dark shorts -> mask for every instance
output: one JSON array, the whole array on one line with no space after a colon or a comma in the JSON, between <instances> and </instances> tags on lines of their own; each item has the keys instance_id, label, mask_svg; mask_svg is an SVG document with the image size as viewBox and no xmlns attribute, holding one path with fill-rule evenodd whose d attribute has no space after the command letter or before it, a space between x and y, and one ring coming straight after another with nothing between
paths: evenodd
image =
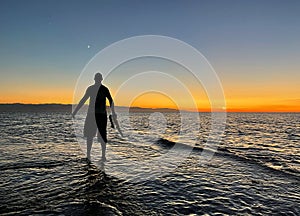
<instances>
[{"instance_id":1,"label":"dark shorts","mask_svg":"<svg viewBox=\"0 0 300 216\"><path fill-rule=\"evenodd\" d=\"M95 137L95 136L97 132L97 127L98 129L98 141L100 137L99 134L100 134L102 138L105 143L107 142L107 129L106 131L107 125L107 114L105 113L95 113L97 114L92 113L88 113L85 120L84 129L84 137Z\"/></svg>"}]
</instances>

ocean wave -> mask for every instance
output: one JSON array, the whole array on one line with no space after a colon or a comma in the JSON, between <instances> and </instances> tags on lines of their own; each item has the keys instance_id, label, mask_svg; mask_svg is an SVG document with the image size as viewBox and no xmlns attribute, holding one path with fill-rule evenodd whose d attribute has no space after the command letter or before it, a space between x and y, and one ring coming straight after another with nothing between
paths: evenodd
<instances>
[{"instance_id":1,"label":"ocean wave","mask_svg":"<svg viewBox=\"0 0 300 216\"><path fill-rule=\"evenodd\" d=\"M284 169L277 169L272 166L271 164L267 164L271 162L272 164L276 163L280 163L282 162L273 158L267 157L262 162L262 157L256 158L250 157L246 155L247 148L244 148L245 154L238 154L234 152L233 152L229 149L231 148L219 147L216 152L208 148L205 148L205 151L209 151L215 155L215 156L228 157L235 160L241 161L245 163L253 164L264 168L269 171L277 174L282 175L288 176L292 178L296 178L300 180L300 173L296 170L287 168L283 170ZM176 145L180 145L184 146L189 147L189 145L182 143L176 143L167 139L163 138L161 138L156 141L156 144L163 148L167 149L171 149L172 148ZM196 152L201 153L204 149L203 147L199 147L195 146L194 148L193 146L193 152Z\"/></svg>"}]
</instances>

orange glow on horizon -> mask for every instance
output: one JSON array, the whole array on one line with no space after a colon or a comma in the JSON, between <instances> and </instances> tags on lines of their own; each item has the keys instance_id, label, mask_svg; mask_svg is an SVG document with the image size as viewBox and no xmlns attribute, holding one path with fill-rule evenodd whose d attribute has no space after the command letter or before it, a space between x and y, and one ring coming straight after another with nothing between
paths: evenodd
<instances>
[{"instance_id":1,"label":"orange glow on horizon","mask_svg":"<svg viewBox=\"0 0 300 216\"><path fill-rule=\"evenodd\" d=\"M26 88L23 92L19 93L16 95L12 93L7 93L3 96L4 95L1 96L0 103L14 103L35 104L48 104L52 103L63 104L71 104L72 102L72 91L61 91L60 89L54 90L48 91L50 90L42 90L34 91L26 90Z\"/></svg>"},{"instance_id":2,"label":"orange glow on horizon","mask_svg":"<svg viewBox=\"0 0 300 216\"><path fill-rule=\"evenodd\" d=\"M226 109L220 109L214 111L227 112L300 112L300 105L299 100L292 100L288 103L272 103L268 102L262 103L262 100L249 99L247 102L240 100L228 100ZM178 109L195 112L211 112L211 108L209 105L208 101L205 103L198 103L198 110L192 108L186 107L178 107L173 101L168 98L164 96L154 96L149 94L137 98L131 103L130 107L153 108L163 108ZM15 103L34 104L49 104L53 103L62 104L72 104L72 94L67 92L62 95L60 91L55 92L51 91L51 96L46 96L41 92L33 97L26 97L22 96L16 97L10 97L9 95L6 97L1 97L0 103L5 104ZM124 106L121 104L116 104L116 106Z\"/></svg>"},{"instance_id":3,"label":"orange glow on horizon","mask_svg":"<svg viewBox=\"0 0 300 216\"><path fill-rule=\"evenodd\" d=\"M300 112L300 99L284 99L273 97L250 97L246 98L240 97L226 97L226 109L215 110L221 112L225 111L230 112ZM63 89L59 88L55 90L51 89L25 89L21 92L2 92L0 103L13 103L36 104L48 104L52 103L63 104L72 104L73 94L73 89ZM179 109L189 111L210 112L211 110L209 99L202 96L194 99L198 108L199 109L192 108L189 103L182 101L179 103L171 99L164 95L151 93L147 93L139 96L132 101L130 105L131 107L152 108L164 108ZM116 106L123 106L126 104L118 103L117 101ZM79 103L79 100L75 102Z\"/></svg>"},{"instance_id":4,"label":"orange glow on horizon","mask_svg":"<svg viewBox=\"0 0 300 216\"><path fill-rule=\"evenodd\" d=\"M160 94L151 93L147 93L147 94L140 95L140 96L136 98L131 102L130 107L134 107L153 108L162 108L179 109L177 104L170 98L164 95Z\"/></svg>"}]
</instances>

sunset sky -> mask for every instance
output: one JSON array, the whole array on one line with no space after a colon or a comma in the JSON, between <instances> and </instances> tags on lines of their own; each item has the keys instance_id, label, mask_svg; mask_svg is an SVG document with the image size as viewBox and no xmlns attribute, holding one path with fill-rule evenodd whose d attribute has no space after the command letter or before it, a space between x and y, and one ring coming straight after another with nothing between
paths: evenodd
<instances>
[{"instance_id":1,"label":"sunset sky","mask_svg":"<svg viewBox=\"0 0 300 216\"><path fill-rule=\"evenodd\" d=\"M214 68L222 84L228 111L300 111L300 1L292 1L185 1L69 1L65 0L33 1L1 0L0 5L0 67L1 75L0 86L1 94L0 103L60 103L69 104L73 102L73 94L76 82L81 72L90 59L101 50L113 43L126 38L139 35L163 35L179 39L193 46L203 54ZM150 92L138 96L130 101L132 106L153 107L167 107L176 108L176 102L181 100L180 95L172 101L169 96ZM209 103L205 91L197 89L195 85L192 94L200 110L209 110ZM115 96L121 78L117 81L107 78L104 82ZM128 104L123 97L116 101L116 105L122 106ZM130 96L130 91L139 90L129 86L122 94ZM167 67L168 63L163 63L165 70L180 70L171 66ZM181 101L185 109L191 108L188 102ZM140 85L146 84L147 80L141 80ZM129 63L126 70L131 70ZM125 73L120 70L120 77ZM176 87L170 85L171 90Z\"/></svg>"}]
</instances>

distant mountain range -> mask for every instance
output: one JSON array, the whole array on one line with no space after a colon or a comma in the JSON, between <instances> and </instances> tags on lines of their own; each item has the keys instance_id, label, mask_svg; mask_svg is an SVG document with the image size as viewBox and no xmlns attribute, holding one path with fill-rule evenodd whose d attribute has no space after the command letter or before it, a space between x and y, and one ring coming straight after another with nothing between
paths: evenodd
<instances>
[{"instance_id":1,"label":"distant mountain range","mask_svg":"<svg viewBox=\"0 0 300 216\"><path fill-rule=\"evenodd\" d=\"M0 104L0 112L68 112L72 113L72 105L70 104L29 104L16 103L12 104ZM179 112L179 110L167 108L149 108L133 107L115 106L116 112L125 112L129 110L131 112ZM87 109L87 105L83 105L85 106L81 109Z\"/></svg>"}]
</instances>

